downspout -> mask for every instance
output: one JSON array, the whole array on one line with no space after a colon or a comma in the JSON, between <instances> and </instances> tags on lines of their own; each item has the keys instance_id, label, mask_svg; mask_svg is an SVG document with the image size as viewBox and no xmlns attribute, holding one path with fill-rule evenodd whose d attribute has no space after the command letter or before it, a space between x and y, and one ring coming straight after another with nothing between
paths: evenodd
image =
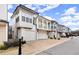
<instances>
[{"instance_id":1,"label":"downspout","mask_svg":"<svg viewBox=\"0 0 79 59\"><path fill-rule=\"evenodd\" d=\"M7 36L8 42L9 40L9 22L7 22L8 24L7 23L8 27L7 33L8 35ZM7 13L7 21L8 19L8 11ZM7 12L8 10L8 3L7 5Z\"/></svg>"},{"instance_id":2,"label":"downspout","mask_svg":"<svg viewBox=\"0 0 79 59\"><path fill-rule=\"evenodd\" d=\"M7 34L8 32L7 38L9 43L9 21L8 23L8 27Z\"/></svg>"},{"instance_id":3,"label":"downspout","mask_svg":"<svg viewBox=\"0 0 79 59\"><path fill-rule=\"evenodd\" d=\"M36 41L37 39L37 22L38 24L37 19L39 16L39 14L36 18L36 25L35 23L36 29Z\"/></svg>"}]
</instances>

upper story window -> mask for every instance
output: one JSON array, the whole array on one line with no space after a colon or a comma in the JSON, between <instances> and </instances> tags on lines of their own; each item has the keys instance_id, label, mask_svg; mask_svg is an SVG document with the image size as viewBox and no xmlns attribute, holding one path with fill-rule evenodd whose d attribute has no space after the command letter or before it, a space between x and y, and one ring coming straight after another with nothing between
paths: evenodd
<instances>
[{"instance_id":1,"label":"upper story window","mask_svg":"<svg viewBox=\"0 0 79 59\"><path fill-rule=\"evenodd\" d=\"M47 24L45 20L44 21L44 28L47 28L46 24L47 26Z\"/></svg>"},{"instance_id":2,"label":"upper story window","mask_svg":"<svg viewBox=\"0 0 79 59\"><path fill-rule=\"evenodd\" d=\"M32 19L30 18L29 17L29 22L32 23Z\"/></svg>"},{"instance_id":3,"label":"upper story window","mask_svg":"<svg viewBox=\"0 0 79 59\"><path fill-rule=\"evenodd\" d=\"M55 25L54 23L54 29L58 28L57 27L56 23Z\"/></svg>"},{"instance_id":4,"label":"upper story window","mask_svg":"<svg viewBox=\"0 0 79 59\"><path fill-rule=\"evenodd\" d=\"M54 30L55 29L58 27L54 26Z\"/></svg>"},{"instance_id":5,"label":"upper story window","mask_svg":"<svg viewBox=\"0 0 79 59\"><path fill-rule=\"evenodd\" d=\"M36 23L36 19L37 18L33 17L33 22L34 26Z\"/></svg>"},{"instance_id":6,"label":"upper story window","mask_svg":"<svg viewBox=\"0 0 79 59\"><path fill-rule=\"evenodd\" d=\"M16 24L19 20L19 17L16 18Z\"/></svg>"},{"instance_id":7,"label":"upper story window","mask_svg":"<svg viewBox=\"0 0 79 59\"><path fill-rule=\"evenodd\" d=\"M26 18L26 22L29 22L29 18L27 16Z\"/></svg>"},{"instance_id":8,"label":"upper story window","mask_svg":"<svg viewBox=\"0 0 79 59\"><path fill-rule=\"evenodd\" d=\"M51 29L53 29L53 26L51 26Z\"/></svg>"},{"instance_id":9,"label":"upper story window","mask_svg":"<svg viewBox=\"0 0 79 59\"><path fill-rule=\"evenodd\" d=\"M32 19L27 17L26 18L26 22L31 23L32 23Z\"/></svg>"},{"instance_id":10,"label":"upper story window","mask_svg":"<svg viewBox=\"0 0 79 59\"><path fill-rule=\"evenodd\" d=\"M24 22L25 21L25 17L23 15L22 17L22 21Z\"/></svg>"},{"instance_id":11,"label":"upper story window","mask_svg":"<svg viewBox=\"0 0 79 59\"><path fill-rule=\"evenodd\" d=\"M50 23L48 23L48 28L50 28Z\"/></svg>"},{"instance_id":12,"label":"upper story window","mask_svg":"<svg viewBox=\"0 0 79 59\"><path fill-rule=\"evenodd\" d=\"M22 16L22 21L25 22L32 23L32 19L24 16Z\"/></svg>"}]
</instances>

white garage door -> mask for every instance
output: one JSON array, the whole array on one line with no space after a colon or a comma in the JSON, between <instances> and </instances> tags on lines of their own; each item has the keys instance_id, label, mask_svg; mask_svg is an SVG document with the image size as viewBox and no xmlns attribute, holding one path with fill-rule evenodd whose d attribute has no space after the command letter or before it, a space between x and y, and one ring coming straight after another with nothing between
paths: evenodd
<instances>
[{"instance_id":1,"label":"white garage door","mask_svg":"<svg viewBox=\"0 0 79 59\"><path fill-rule=\"evenodd\" d=\"M0 26L0 41L5 41L6 39L6 27L4 26Z\"/></svg>"},{"instance_id":2,"label":"white garage door","mask_svg":"<svg viewBox=\"0 0 79 59\"><path fill-rule=\"evenodd\" d=\"M39 41L39 39L48 39L48 36L46 31L38 31L37 37Z\"/></svg>"},{"instance_id":3,"label":"white garage door","mask_svg":"<svg viewBox=\"0 0 79 59\"><path fill-rule=\"evenodd\" d=\"M24 38L24 40L28 41L35 40L36 40L36 32L28 29L23 29L22 34Z\"/></svg>"}]
</instances>

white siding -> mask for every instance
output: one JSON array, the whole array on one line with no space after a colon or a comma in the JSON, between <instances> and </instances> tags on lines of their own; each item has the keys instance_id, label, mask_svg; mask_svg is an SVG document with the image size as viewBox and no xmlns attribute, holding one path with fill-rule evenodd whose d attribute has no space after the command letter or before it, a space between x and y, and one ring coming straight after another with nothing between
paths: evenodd
<instances>
[{"instance_id":1,"label":"white siding","mask_svg":"<svg viewBox=\"0 0 79 59\"><path fill-rule=\"evenodd\" d=\"M0 4L0 19L7 20L7 15L8 17L7 12L8 14L7 9L7 5L5 4Z\"/></svg>"},{"instance_id":2,"label":"white siding","mask_svg":"<svg viewBox=\"0 0 79 59\"><path fill-rule=\"evenodd\" d=\"M8 24L6 24L6 29L4 30L6 30L5 34L6 32L5 36L6 34L6 38L7 39L3 40L7 42L8 40Z\"/></svg>"},{"instance_id":3,"label":"white siding","mask_svg":"<svg viewBox=\"0 0 79 59\"><path fill-rule=\"evenodd\" d=\"M23 40L27 41L36 40L36 29L35 28L37 27L33 26L33 29L26 29L24 28L18 29L18 38L24 37L23 38Z\"/></svg>"},{"instance_id":4,"label":"white siding","mask_svg":"<svg viewBox=\"0 0 79 59\"><path fill-rule=\"evenodd\" d=\"M28 12L29 11L26 11L22 9L23 10L20 10L21 17L20 15L21 18L19 24L21 25L17 25L21 27L25 27L32 28L33 26L33 14ZM27 21L23 22L22 20L22 16L28 17L28 18L32 19L32 23L26 22Z\"/></svg>"},{"instance_id":5,"label":"white siding","mask_svg":"<svg viewBox=\"0 0 79 59\"><path fill-rule=\"evenodd\" d=\"M0 22L0 41L2 41L2 44L5 40L7 43L8 39L8 24L3 22ZM0 20L6 20L7 22L8 18L7 20L8 16L7 18L8 15L7 12L8 14L7 9L7 5L5 4L0 4Z\"/></svg>"},{"instance_id":6,"label":"white siding","mask_svg":"<svg viewBox=\"0 0 79 59\"><path fill-rule=\"evenodd\" d=\"M0 41L3 42L8 40L7 37L8 39L7 30L7 25L6 24L4 25L0 25Z\"/></svg>"}]
</instances>

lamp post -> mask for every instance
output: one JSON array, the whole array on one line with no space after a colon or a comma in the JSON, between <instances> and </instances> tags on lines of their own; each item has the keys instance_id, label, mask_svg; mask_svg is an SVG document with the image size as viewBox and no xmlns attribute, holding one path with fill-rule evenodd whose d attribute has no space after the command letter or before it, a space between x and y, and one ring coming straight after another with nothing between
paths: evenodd
<instances>
[{"instance_id":1,"label":"lamp post","mask_svg":"<svg viewBox=\"0 0 79 59\"><path fill-rule=\"evenodd\" d=\"M18 55L21 55L22 53L22 47L21 49L23 37L22 36L20 40L19 38L19 46Z\"/></svg>"}]
</instances>

